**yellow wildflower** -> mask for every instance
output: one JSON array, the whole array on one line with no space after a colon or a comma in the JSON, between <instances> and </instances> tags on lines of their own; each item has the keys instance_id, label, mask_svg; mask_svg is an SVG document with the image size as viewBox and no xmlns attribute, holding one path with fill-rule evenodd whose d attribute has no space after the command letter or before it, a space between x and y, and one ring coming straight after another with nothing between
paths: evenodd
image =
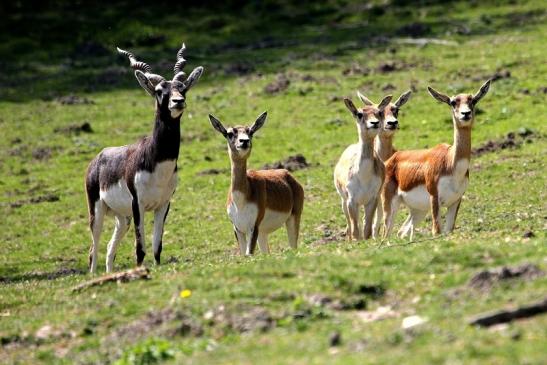
<instances>
[{"instance_id":1,"label":"yellow wildflower","mask_svg":"<svg viewBox=\"0 0 547 365\"><path fill-rule=\"evenodd\" d=\"M183 298L187 298L191 296L192 295L192 291L188 289L185 289L180 292L180 297Z\"/></svg>"}]
</instances>

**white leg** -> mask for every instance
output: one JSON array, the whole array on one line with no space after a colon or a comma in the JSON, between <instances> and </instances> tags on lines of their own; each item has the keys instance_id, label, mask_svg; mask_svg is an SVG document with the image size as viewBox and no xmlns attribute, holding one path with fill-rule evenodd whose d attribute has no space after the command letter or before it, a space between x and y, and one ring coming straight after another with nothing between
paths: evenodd
<instances>
[{"instance_id":1,"label":"white leg","mask_svg":"<svg viewBox=\"0 0 547 365\"><path fill-rule=\"evenodd\" d=\"M342 204L342 208L345 216L347 225L346 226L346 239L350 240L351 238L350 233L351 235L351 229L350 231L351 223L351 222L347 205L347 201L344 199L342 199L341 204Z\"/></svg>"},{"instance_id":2,"label":"white leg","mask_svg":"<svg viewBox=\"0 0 547 365\"><path fill-rule=\"evenodd\" d=\"M286 222L286 226L289 244L292 249L296 249L298 246L299 231L300 221L300 217L292 214Z\"/></svg>"},{"instance_id":3,"label":"white leg","mask_svg":"<svg viewBox=\"0 0 547 365\"><path fill-rule=\"evenodd\" d=\"M384 237L387 238L389 237L393 228L395 216L398 210L400 203L400 197L396 195L391 199L390 209L387 215L384 217L385 227Z\"/></svg>"},{"instance_id":4,"label":"white leg","mask_svg":"<svg viewBox=\"0 0 547 365\"><path fill-rule=\"evenodd\" d=\"M255 247L256 245L259 232L258 233L258 228L255 227L246 233L246 246L245 255L249 256L250 255L254 254Z\"/></svg>"},{"instance_id":5,"label":"white leg","mask_svg":"<svg viewBox=\"0 0 547 365\"><path fill-rule=\"evenodd\" d=\"M268 239L267 234L263 233L260 233L257 238L259 247L261 252L264 254L268 254L270 253L268 243Z\"/></svg>"},{"instance_id":6,"label":"white leg","mask_svg":"<svg viewBox=\"0 0 547 365\"><path fill-rule=\"evenodd\" d=\"M378 203L378 199L376 198L374 199L373 199L365 205L364 227L364 231L363 238L365 239L369 239L372 235L372 227L374 218Z\"/></svg>"},{"instance_id":7,"label":"white leg","mask_svg":"<svg viewBox=\"0 0 547 365\"><path fill-rule=\"evenodd\" d=\"M461 204L461 197L460 199L450 206L449 206L447 211L445 224L444 231L445 233L449 233L453 231L460 204Z\"/></svg>"},{"instance_id":8,"label":"white leg","mask_svg":"<svg viewBox=\"0 0 547 365\"><path fill-rule=\"evenodd\" d=\"M350 239L361 240L361 233L359 217L359 206L354 199L350 198L347 202L347 209L349 214L350 220Z\"/></svg>"},{"instance_id":9,"label":"white leg","mask_svg":"<svg viewBox=\"0 0 547 365\"><path fill-rule=\"evenodd\" d=\"M153 242L153 251L156 264L160 265L160 258L162 250L162 240L164 229L165 220L166 220L168 212L169 212L170 202L167 202L166 204L158 209L154 213L154 219Z\"/></svg>"},{"instance_id":10,"label":"white leg","mask_svg":"<svg viewBox=\"0 0 547 365\"><path fill-rule=\"evenodd\" d=\"M412 210L411 212L411 216L412 218L410 224L410 236L409 240L413 242L414 231L417 226L424 220L428 212L426 211L416 210Z\"/></svg>"},{"instance_id":11,"label":"white leg","mask_svg":"<svg viewBox=\"0 0 547 365\"><path fill-rule=\"evenodd\" d=\"M398 237L400 238L404 238L409 232L411 227L412 217L412 213L410 213L407 217L405 221L401 227L398 232Z\"/></svg>"},{"instance_id":12,"label":"white leg","mask_svg":"<svg viewBox=\"0 0 547 365\"><path fill-rule=\"evenodd\" d=\"M116 254L117 247L119 243L127 232L129 228L130 222L130 218L120 216L116 216L115 221L115 228L111 239L108 244L107 249L106 268L106 272L113 272L113 265Z\"/></svg>"},{"instance_id":13,"label":"white leg","mask_svg":"<svg viewBox=\"0 0 547 365\"><path fill-rule=\"evenodd\" d=\"M379 232L383 217L383 211L382 206L381 204L377 204L376 213L373 225L373 230L372 235L373 233L373 238L375 239L379 238Z\"/></svg>"},{"instance_id":14,"label":"white leg","mask_svg":"<svg viewBox=\"0 0 547 365\"><path fill-rule=\"evenodd\" d=\"M95 205L93 222L90 226L92 237L92 244L89 255L90 271L93 275L97 270L98 248L103 225L106 208L104 204L101 200L98 200Z\"/></svg>"},{"instance_id":15,"label":"white leg","mask_svg":"<svg viewBox=\"0 0 547 365\"><path fill-rule=\"evenodd\" d=\"M244 233L239 231L234 225L233 227L234 233L239 246L239 251L240 255L244 255L246 251L246 238Z\"/></svg>"}]
</instances>

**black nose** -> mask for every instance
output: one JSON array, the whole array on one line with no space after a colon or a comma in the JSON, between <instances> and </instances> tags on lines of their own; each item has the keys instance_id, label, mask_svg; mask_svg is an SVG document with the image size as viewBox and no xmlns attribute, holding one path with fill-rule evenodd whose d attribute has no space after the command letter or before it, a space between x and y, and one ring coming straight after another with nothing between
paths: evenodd
<instances>
[{"instance_id":1,"label":"black nose","mask_svg":"<svg viewBox=\"0 0 547 365\"><path fill-rule=\"evenodd\" d=\"M249 142L251 141L247 140L240 140L240 146L243 148L247 148L249 146Z\"/></svg>"},{"instance_id":2,"label":"black nose","mask_svg":"<svg viewBox=\"0 0 547 365\"><path fill-rule=\"evenodd\" d=\"M375 127L379 125L379 121L371 121L371 123L370 121L371 125Z\"/></svg>"},{"instance_id":3,"label":"black nose","mask_svg":"<svg viewBox=\"0 0 547 365\"><path fill-rule=\"evenodd\" d=\"M184 98L174 98L172 99L171 99L173 103L177 104L179 105L184 103Z\"/></svg>"},{"instance_id":4,"label":"black nose","mask_svg":"<svg viewBox=\"0 0 547 365\"><path fill-rule=\"evenodd\" d=\"M464 111L466 112L462 112L463 116L468 117L471 115L471 111Z\"/></svg>"},{"instance_id":5,"label":"black nose","mask_svg":"<svg viewBox=\"0 0 547 365\"><path fill-rule=\"evenodd\" d=\"M396 120L394 121L389 121L388 120L387 125L391 126L395 126L394 127L398 125L398 121Z\"/></svg>"}]
</instances>

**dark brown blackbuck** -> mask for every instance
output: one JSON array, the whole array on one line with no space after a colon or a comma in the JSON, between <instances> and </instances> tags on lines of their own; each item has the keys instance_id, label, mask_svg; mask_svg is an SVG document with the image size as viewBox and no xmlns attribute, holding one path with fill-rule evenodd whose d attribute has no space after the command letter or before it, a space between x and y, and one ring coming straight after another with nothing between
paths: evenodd
<instances>
[{"instance_id":1,"label":"dark brown blackbuck","mask_svg":"<svg viewBox=\"0 0 547 365\"><path fill-rule=\"evenodd\" d=\"M182 70L186 62L183 56L185 49L184 43L177 54L177 60L174 67L174 77L169 81L160 75L151 73L151 67L147 63L137 60L133 54L118 48L118 52L128 58L139 83L155 100L155 119L152 135L126 146L104 148L89 164L85 179L92 242L89 255L90 272L95 273L97 269L98 249L105 214L115 216L115 229L107 247L106 272L112 272L117 246L127 231L133 218L135 229L135 245L137 265L142 265L145 255L144 213L148 211L154 211L153 248L155 263L160 264L163 231L170 205L170 201L177 184L177 163L181 138L180 131L180 119L186 107L186 93L199 79L203 72L203 67L196 67L188 77Z\"/></svg>"}]
</instances>

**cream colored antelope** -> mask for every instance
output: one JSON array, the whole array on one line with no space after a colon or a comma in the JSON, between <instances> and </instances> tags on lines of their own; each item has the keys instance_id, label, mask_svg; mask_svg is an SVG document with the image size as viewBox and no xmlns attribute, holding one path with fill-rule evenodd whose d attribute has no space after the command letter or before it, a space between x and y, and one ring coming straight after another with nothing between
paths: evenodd
<instances>
[{"instance_id":1,"label":"cream colored antelope","mask_svg":"<svg viewBox=\"0 0 547 365\"><path fill-rule=\"evenodd\" d=\"M396 151L393 145L393 140L396 132L399 128L398 114L401 107L407 103L410 98L412 91L409 90L404 93L393 103L389 103L387 107L383 110L384 121L383 125L374 141L374 150L377 156L384 162L392 156ZM373 237L376 238L379 236L379 230L383 217L382 205L379 201L377 205L376 216L373 225ZM358 91L356 92L360 100L366 105L372 106L375 105L372 101ZM410 222L410 217L406 220Z\"/></svg>"},{"instance_id":2,"label":"cream colored antelope","mask_svg":"<svg viewBox=\"0 0 547 365\"><path fill-rule=\"evenodd\" d=\"M349 98L344 99L345 105L356 120L359 142L346 148L339 160L334 171L334 184L341 198L342 208L347 221L346 236L348 240L357 240L370 238L372 231L373 216L377 206L380 192L384 177L384 164L374 151L374 139L382 127L384 110L391 101L392 96L388 95L377 105L366 105L361 110L357 109ZM361 206L365 206L364 228L362 232L359 223L359 211Z\"/></svg>"},{"instance_id":3,"label":"cream colored antelope","mask_svg":"<svg viewBox=\"0 0 547 365\"><path fill-rule=\"evenodd\" d=\"M240 254L250 255L254 253L257 241L262 253L269 253L268 240L268 234L276 230L285 224L287 229L288 238L291 248L297 249L300 222L304 201L304 190L295 178L285 169L265 170L247 170L247 161L251 152L253 135L262 127L266 120L267 113L263 112L251 127L237 126L226 129L218 119L211 115L209 117L212 126L226 138L231 165L231 185L228 193L227 210L233 225L235 235L239 244Z\"/></svg>"},{"instance_id":4,"label":"cream colored antelope","mask_svg":"<svg viewBox=\"0 0 547 365\"><path fill-rule=\"evenodd\" d=\"M408 227L410 231L410 240L413 240L414 229L425 217L430 209L432 216L432 231L434 235L441 233L440 222L440 207L447 207L446 221L444 231L448 233L454 229L456 218L462 197L468 185L469 167L471 152L471 130L473 125L475 106L487 94L492 80L488 80L474 95L468 94L460 94L450 97L428 87L429 92L433 98L450 106L453 121L454 133L453 145L441 144L431 149L396 152L386 163L386 175L382 195L385 230L384 234L387 238L392 231L394 217L401 202L408 206L411 212L411 221Z\"/></svg>"}]
</instances>

